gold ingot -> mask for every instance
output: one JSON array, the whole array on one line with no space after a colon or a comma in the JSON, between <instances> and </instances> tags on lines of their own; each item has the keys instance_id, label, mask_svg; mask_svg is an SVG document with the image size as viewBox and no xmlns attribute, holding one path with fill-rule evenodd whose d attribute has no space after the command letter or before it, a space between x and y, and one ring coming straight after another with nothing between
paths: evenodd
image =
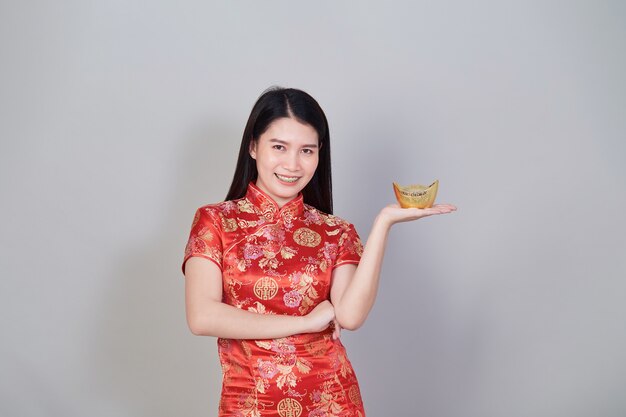
<instances>
[{"instance_id":1,"label":"gold ingot","mask_svg":"<svg viewBox=\"0 0 626 417\"><path fill-rule=\"evenodd\" d=\"M420 185L420 184L405 186L401 186L394 182L393 185L395 195L398 202L402 208L427 208L432 207L436 197L438 189L439 180L435 180L432 184L428 186Z\"/></svg>"}]
</instances>

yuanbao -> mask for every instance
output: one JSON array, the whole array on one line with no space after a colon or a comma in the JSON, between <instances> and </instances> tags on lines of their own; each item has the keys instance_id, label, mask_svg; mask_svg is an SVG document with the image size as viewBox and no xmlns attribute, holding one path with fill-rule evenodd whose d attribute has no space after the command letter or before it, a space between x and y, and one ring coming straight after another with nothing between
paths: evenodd
<instances>
[{"instance_id":1,"label":"yuanbao","mask_svg":"<svg viewBox=\"0 0 626 417\"><path fill-rule=\"evenodd\" d=\"M428 208L433 206L437 194L439 181L435 180L431 185L427 186L418 184L405 186L401 186L393 181L394 192L398 202L402 208Z\"/></svg>"}]
</instances>

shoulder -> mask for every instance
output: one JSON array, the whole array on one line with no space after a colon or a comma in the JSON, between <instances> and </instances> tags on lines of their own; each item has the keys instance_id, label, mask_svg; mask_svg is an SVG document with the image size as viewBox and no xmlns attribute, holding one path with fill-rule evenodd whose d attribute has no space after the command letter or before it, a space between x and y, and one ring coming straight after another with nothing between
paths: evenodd
<instances>
[{"instance_id":1,"label":"shoulder","mask_svg":"<svg viewBox=\"0 0 626 417\"><path fill-rule=\"evenodd\" d=\"M210 215L218 216L221 212L222 215L227 215L232 212L237 210L237 202L240 200L229 200L216 203L207 204L202 206L197 209L197 212L206 213Z\"/></svg>"},{"instance_id":2,"label":"shoulder","mask_svg":"<svg viewBox=\"0 0 626 417\"><path fill-rule=\"evenodd\" d=\"M326 213L308 204L304 204L304 217L305 221L310 221L317 224L324 225L330 227L338 227L346 230L352 228L353 230L354 225L348 221L338 216L331 214Z\"/></svg>"},{"instance_id":3,"label":"shoulder","mask_svg":"<svg viewBox=\"0 0 626 417\"><path fill-rule=\"evenodd\" d=\"M234 216L239 212L238 203L244 198L236 200L230 200L203 205L196 209L193 224L194 225L199 222L204 221L204 222L211 221L217 225L223 222L225 218L229 218Z\"/></svg>"}]
</instances>

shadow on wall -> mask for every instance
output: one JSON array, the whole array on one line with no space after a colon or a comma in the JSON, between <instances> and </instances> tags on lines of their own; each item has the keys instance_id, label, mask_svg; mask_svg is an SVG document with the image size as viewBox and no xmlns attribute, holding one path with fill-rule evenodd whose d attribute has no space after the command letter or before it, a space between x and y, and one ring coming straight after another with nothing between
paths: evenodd
<instances>
[{"instance_id":1,"label":"shadow on wall","mask_svg":"<svg viewBox=\"0 0 626 417\"><path fill-rule=\"evenodd\" d=\"M201 338L193 336L187 328L184 301L184 279L181 269L184 249L195 210L198 206L223 200L232 176L239 143L238 132L227 126L213 126L187 138L181 146L183 153L175 170L177 176L176 187L170 191L168 215L152 236L145 236L142 245L121 259L114 274L110 278L108 292L103 298L104 302L99 308L99 318L94 325L91 350L93 367L89 371L89 379L96 380L103 396L117 406L112 408L119 414L120 408L130 417L160 417L203 415L217 411L217 401L221 387L221 376L215 338ZM234 142L225 146L225 137Z\"/></svg>"}]
</instances>

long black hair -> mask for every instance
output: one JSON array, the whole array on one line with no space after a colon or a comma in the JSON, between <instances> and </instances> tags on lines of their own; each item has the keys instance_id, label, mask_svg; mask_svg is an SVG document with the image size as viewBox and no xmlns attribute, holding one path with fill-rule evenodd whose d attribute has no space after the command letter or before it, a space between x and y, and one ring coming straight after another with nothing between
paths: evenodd
<instances>
[{"instance_id":1,"label":"long black hair","mask_svg":"<svg viewBox=\"0 0 626 417\"><path fill-rule=\"evenodd\" d=\"M331 214L333 210L329 128L325 114L315 99L305 92L297 89L277 87L271 87L262 93L254 105L244 130L237 163L233 179L226 200L231 200L241 198L246 194L248 183L257 179L256 161L249 154L251 141L258 141L260 137L274 120L285 117L291 117L302 123L309 125L315 129L318 135L319 145L319 160L317 168L312 178L302 191L304 202L326 213Z\"/></svg>"}]
</instances>

